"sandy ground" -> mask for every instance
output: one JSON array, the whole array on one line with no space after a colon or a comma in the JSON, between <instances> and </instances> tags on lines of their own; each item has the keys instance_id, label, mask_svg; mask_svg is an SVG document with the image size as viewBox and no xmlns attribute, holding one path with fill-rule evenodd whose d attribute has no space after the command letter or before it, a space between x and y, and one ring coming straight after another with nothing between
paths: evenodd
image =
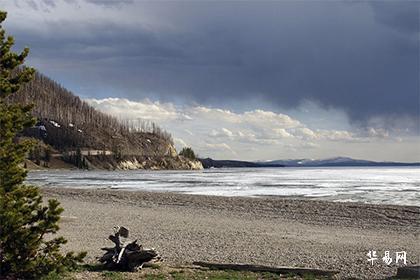
<instances>
[{"instance_id":1,"label":"sandy ground","mask_svg":"<svg viewBox=\"0 0 420 280\"><path fill-rule=\"evenodd\" d=\"M187 195L183 194L136 192L109 190L87 190L44 188L45 197L54 197L60 200L65 209L61 223L60 233L70 241L65 249L88 251L88 261L94 261L101 253L100 248L112 244L106 238L112 231L114 225L124 225L130 229L132 238L138 238L145 247L155 247L169 264L186 264L196 261L205 261L229 263L251 263L267 265L306 267L340 270L339 278L355 278L380 279L395 275L397 266L395 262L395 251L407 251L407 264L420 264L420 207L383 206L349 203L339 203L271 197L263 198L234 198ZM370 250L377 251L378 260L371 266L366 255ZM385 251L390 251L393 262L389 267L381 259Z\"/></svg>"}]
</instances>

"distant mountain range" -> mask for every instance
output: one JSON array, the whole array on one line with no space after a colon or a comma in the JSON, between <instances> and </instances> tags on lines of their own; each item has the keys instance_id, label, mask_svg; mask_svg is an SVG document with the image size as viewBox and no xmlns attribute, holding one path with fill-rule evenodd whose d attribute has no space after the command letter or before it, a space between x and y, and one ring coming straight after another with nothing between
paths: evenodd
<instances>
[{"instance_id":1,"label":"distant mountain range","mask_svg":"<svg viewBox=\"0 0 420 280\"><path fill-rule=\"evenodd\" d=\"M326 167L331 166L329 167L338 166L336 167L343 166L420 166L420 162L413 163L393 162L386 162L388 161L382 162L372 161L366 160L354 159L347 157L334 157L336 158L322 159L318 160L310 159L301 159L277 160L265 162L259 162L260 164L265 165L273 165L277 164L286 166L287 167Z\"/></svg>"},{"instance_id":2,"label":"distant mountain range","mask_svg":"<svg viewBox=\"0 0 420 280\"><path fill-rule=\"evenodd\" d=\"M260 162L262 161L254 162L245 161L225 160L215 160L208 158L200 160L205 168L215 168L238 167L328 167L363 166L420 166L420 162L413 163L393 162L380 162L365 160L354 159L347 157L334 157L336 158L323 159L319 160L309 159L295 159L279 160Z\"/></svg>"}]
</instances>

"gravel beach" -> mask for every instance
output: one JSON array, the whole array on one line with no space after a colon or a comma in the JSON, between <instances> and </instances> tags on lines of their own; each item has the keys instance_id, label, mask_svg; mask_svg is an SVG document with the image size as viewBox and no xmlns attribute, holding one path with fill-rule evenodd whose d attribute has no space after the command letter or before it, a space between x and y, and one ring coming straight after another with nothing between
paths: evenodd
<instances>
[{"instance_id":1,"label":"gravel beach","mask_svg":"<svg viewBox=\"0 0 420 280\"><path fill-rule=\"evenodd\" d=\"M169 193L135 192L116 190L94 190L42 188L46 198L58 198L65 209L61 223L60 234L69 240L66 249L75 251L84 250L88 251L88 261L94 262L97 256L101 255L101 247L111 245L107 238L112 231L113 226L124 225L130 229L132 238L138 238L145 247L155 247L169 264L190 264L194 261L204 261L228 263L249 263L266 265L306 267L336 270L340 271L339 278L381 279L394 275L399 264L395 264L395 252L407 251L407 264L420 264L420 207L412 207L350 203L338 203L310 200L274 197L253 198L204 196ZM393 262L388 266L381 260L385 251L390 251ZM376 251L378 259L371 265L366 254L371 250Z\"/></svg>"}]
</instances>

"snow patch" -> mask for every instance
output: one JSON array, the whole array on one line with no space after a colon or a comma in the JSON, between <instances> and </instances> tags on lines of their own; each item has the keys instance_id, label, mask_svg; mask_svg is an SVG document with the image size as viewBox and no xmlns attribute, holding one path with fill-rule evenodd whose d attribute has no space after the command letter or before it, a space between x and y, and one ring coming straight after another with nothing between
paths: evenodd
<instances>
[{"instance_id":1,"label":"snow patch","mask_svg":"<svg viewBox=\"0 0 420 280\"><path fill-rule=\"evenodd\" d=\"M62 126L56 122L52 120L48 121L54 126L58 128L59 128Z\"/></svg>"}]
</instances>

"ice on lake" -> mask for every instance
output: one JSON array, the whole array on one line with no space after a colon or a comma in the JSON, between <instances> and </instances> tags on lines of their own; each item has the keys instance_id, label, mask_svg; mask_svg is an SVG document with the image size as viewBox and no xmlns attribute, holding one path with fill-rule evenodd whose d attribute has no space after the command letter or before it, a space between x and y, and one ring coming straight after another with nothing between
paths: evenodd
<instances>
[{"instance_id":1,"label":"ice on lake","mask_svg":"<svg viewBox=\"0 0 420 280\"><path fill-rule=\"evenodd\" d=\"M41 186L79 188L103 188L163 192L181 192L191 194L225 196L293 196L324 200L386 204L420 206L420 168L404 167L373 167L301 168L239 168L211 169L200 171L147 171L143 170L127 171L37 171L29 173L27 182Z\"/></svg>"}]
</instances>

